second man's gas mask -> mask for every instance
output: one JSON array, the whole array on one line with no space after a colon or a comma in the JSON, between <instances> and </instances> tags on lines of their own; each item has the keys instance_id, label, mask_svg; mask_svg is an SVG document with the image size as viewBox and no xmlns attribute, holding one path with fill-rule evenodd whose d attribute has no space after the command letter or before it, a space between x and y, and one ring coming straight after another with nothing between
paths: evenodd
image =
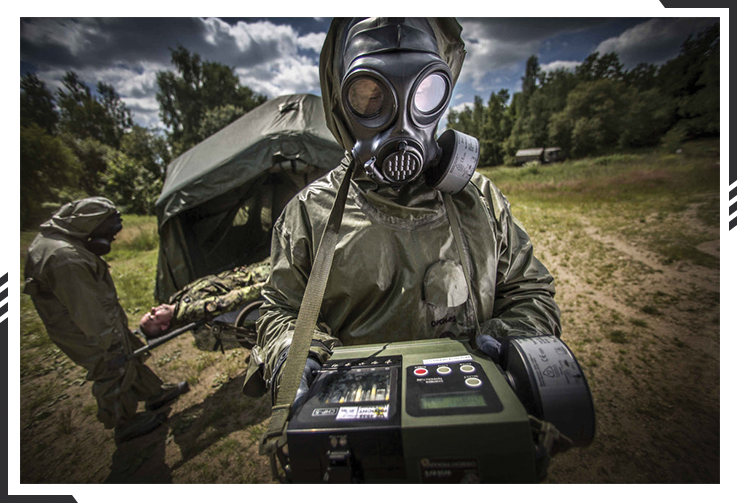
<instances>
[{"instance_id":1,"label":"second man's gas mask","mask_svg":"<svg viewBox=\"0 0 737 503\"><path fill-rule=\"evenodd\" d=\"M427 185L449 193L459 192L469 181L478 163L479 149L478 140L462 133L448 129L437 141L435 137L438 123L449 104L453 87L453 81L450 69L439 55L438 46L432 29L425 19L399 19L374 18L357 22L347 32L344 47L342 65L341 99L348 122L355 138L352 154L357 163L364 168L367 175L380 184L397 187L416 180L424 173Z\"/></svg>"},{"instance_id":2,"label":"second man's gas mask","mask_svg":"<svg viewBox=\"0 0 737 503\"><path fill-rule=\"evenodd\" d=\"M108 254L111 250L112 243L115 239L115 237L122 229L122 219L120 213L116 211L113 215L111 215L100 224L88 237L86 244L87 249L96 255L101 256Z\"/></svg>"}]
</instances>

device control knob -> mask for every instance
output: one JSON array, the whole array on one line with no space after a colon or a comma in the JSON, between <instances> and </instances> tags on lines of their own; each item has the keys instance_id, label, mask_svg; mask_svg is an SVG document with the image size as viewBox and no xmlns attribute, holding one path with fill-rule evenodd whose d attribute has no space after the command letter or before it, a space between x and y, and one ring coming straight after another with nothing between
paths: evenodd
<instances>
[{"instance_id":1,"label":"device control knob","mask_svg":"<svg viewBox=\"0 0 737 503\"><path fill-rule=\"evenodd\" d=\"M475 371L476 370L474 366L469 364L465 364L460 367L461 372L466 373L471 373Z\"/></svg>"},{"instance_id":2,"label":"device control knob","mask_svg":"<svg viewBox=\"0 0 737 503\"><path fill-rule=\"evenodd\" d=\"M450 374L452 370L450 367L443 365L444 366L440 366L436 369L438 374L445 375Z\"/></svg>"},{"instance_id":3,"label":"device control knob","mask_svg":"<svg viewBox=\"0 0 737 503\"><path fill-rule=\"evenodd\" d=\"M427 368L423 367L418 367L413 371L414 375L418 376L419 377L423 377L427 375L429 371L428 370Z\"/></svg>"},{"instance_id":4,"label":"device control knob","mask_svg":"<svg viewBox=\"0 0 737 503\"><path fill-rule=\"evenodd\" d=\"M465 384L470 387L477 387L481 386L482 382L481 380L475 377L470 377L465 380Z\"/></svg>"}]
</instances>

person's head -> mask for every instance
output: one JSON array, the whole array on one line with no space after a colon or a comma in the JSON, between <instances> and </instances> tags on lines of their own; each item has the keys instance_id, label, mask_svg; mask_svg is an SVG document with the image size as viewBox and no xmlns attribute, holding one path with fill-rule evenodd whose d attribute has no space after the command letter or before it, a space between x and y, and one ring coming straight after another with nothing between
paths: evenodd
<instances>
[{"instance_id":1,"label":"person's head","mask_svg":"<svg viewBox=\"0 0 737 503\"><path fill-rule=\"evenodd\" d=\"M174 313L174 306L169 304L162 304L153 308L141 317L139 329L147 338L157 337L163 334L170 328Z\"/></svg>"},{"instance_id":2,"label":"person's head","mask_svg":"<svg viewBox=\"0 0 737 503\"><path fill-rule=\"evenodd\" d=\"M396 18L369 18L365 19L340 19L333 22L323 47L320 64L322 92L328 126L366 174L378 184L399 187L419 179L423 172L428 185L449 192L456 192L464 187L475 169L479 151L478 140L452 130L436 140L437 125L449 105L453 88L465 53L458 23L452 19ZM446 178L461 174L461 181L448 184ZM466 153L466 162L461 160L461 153Z\"/></svg>"},{"instance_id":3,"label":"person's head","mask_svg":"<svg viewBox=\"0 0 737 503\"><path fill-rule=\"evenodd\" d=\"M88 249L98 255L104 255L110 251L110 246L116 235L122 228L122 219L113 202L103 197L90 197L65 204L53 215L51 219L43 223L40 228L42 233L61 233L83 241Z\"/></svg>"}]
</instances>

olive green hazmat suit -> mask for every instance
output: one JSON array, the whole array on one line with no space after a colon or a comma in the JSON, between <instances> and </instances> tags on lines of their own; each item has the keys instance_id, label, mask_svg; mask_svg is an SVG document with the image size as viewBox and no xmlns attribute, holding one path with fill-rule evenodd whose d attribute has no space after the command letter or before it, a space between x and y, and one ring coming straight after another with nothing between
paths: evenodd
<instances>
[{"instance_id":1,"label":"olive green hazmat suit","mask_svg":"<svg viewBox=\"0 0 737 503\"><path fill-rule=\"evenodd\" d=\"M509 202L492 182L477 172L462 192L452 195L461 221L463 242L460 247L470 263L471 289L465 281L459 249L454 240L442 194L426 185L422 177L397 189L377 185L359 169L354 169L331 270L311 348L311 355L324 364L334 346L406 341L451 336L473 336L477 331L469 296L474 296L479 324L483 332L497 338L508 336L560 335L560 311L554 300L555 287L552 276L533 254L533 246L523 226L512 215ZM252 350L245 390L256 389L249 381L260 378L269 381L280 354L290 345L296 319L317 249L340 183L350 162L354 162L349 153L355 141L347 124L341 103L339 66L341 58L339 43L346 23L332 22L320 58L321 88L328 126L347 152L342 164L301 191L286 207L273 228L271 260L273 269L263 291L265 301L258 324L258 345ZM458 23L453 19L430 19L441 53L457 81L465 52Z\"/></svg>"},{"instance_id":2,"label":"olive green hazmat suit","mask_svg":"<svg viewBox=\"0 0 737 503\"><path fill-rule=\"evenodd\" d=\"M40 232L29 247L24 273L26 280L24 292L30 295L52 341L74 362L87 370L87 380L93 381L92 390L98 405L98 418L106 428L122 427L135 415L138 402L157 395L161 390L162 381L137 358L129 360L123 367L109 368L108 362L122 355L129 354L144 344L128 330L127 316L120 304L107 262L87 249L84 244L91 232L108 217L116 213L114 204L105 198L95 197L66 204L49 220L41 225Z\"/></svg>"}]
</instances>

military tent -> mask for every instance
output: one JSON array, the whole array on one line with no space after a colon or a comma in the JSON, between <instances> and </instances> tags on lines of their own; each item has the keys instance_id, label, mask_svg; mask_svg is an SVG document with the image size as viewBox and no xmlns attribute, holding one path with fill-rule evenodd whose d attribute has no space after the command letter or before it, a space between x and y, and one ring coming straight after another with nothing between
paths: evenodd
<instances>
[{"instance_id":1,"label":"military tent","mask_svg":"<svg viewBox=\"0 0 737 503\"><path fill-rule=\"evenodd\" d=\"M264 259L269 255L272 226L287 202L305 185L337 166L345 152L326 127L321 99L308 93L275 98L254 109L178 157L167 167L166 180L156 206L160 242L155 295L162 302L182 287L200 277Z\"/></svg>"}]
</instances>

